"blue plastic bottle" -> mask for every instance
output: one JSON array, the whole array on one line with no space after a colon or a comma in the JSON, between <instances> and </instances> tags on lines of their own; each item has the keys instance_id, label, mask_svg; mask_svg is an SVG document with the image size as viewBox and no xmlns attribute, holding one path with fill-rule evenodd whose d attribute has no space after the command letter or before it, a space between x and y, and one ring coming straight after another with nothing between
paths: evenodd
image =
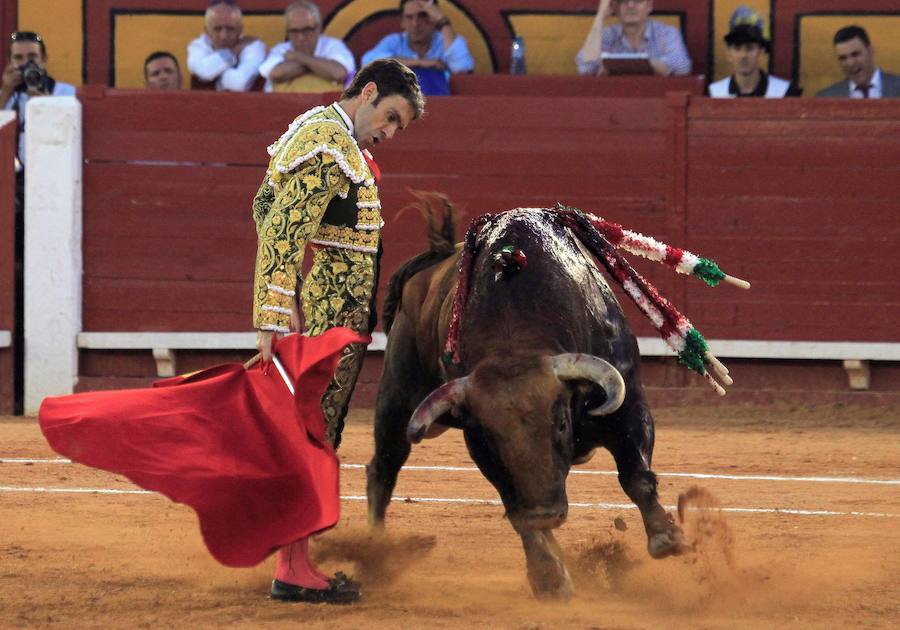
<instances>
[{"instance_id":1,"label":"blue plastic bottle","mask_svg":"<svg viewBox=\"0 0 900 630\"><path fill-rule=\"evenodd\" d=\"M510 74L517 75L522 75L526 74L525 50L525 45L524 40L521 36L517 36L512 40L511 53Z\"/></svg>"}]
</instances>

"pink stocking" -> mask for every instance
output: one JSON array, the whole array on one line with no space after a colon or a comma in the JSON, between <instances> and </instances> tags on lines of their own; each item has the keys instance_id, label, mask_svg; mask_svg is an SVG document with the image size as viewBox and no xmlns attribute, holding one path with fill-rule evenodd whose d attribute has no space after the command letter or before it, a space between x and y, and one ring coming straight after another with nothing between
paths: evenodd
<instances>
[{"instance_id":1,"label":"pink stocking","mask_svg":"<svg viewBox=\"0 0 900 630\"><path fill-rule=\"evenodd\" d=\"M277 555L275 578L279 581L298 586L317 589L325 589L329 587L326 577L315 568L309 558L308 551L308 538L304 538L278 550Z\"/></svg>"}]
</instances>

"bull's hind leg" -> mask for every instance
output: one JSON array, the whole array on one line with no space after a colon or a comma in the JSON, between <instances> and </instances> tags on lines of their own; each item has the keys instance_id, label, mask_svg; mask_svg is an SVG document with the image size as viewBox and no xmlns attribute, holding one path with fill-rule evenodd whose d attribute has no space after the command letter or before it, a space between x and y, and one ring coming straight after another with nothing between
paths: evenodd
<instances>
[{"instance_id":1,"label":"bull's hind leg","mask_svg":"<svg viewBox=\"0 0 900 630\"><path fill-rule=\"evenodd\" d=\"M368 518L370 527L383 527L384 519L397 479L399 471L409 456L411 447L406 437L406 428L414 408L414 401L410 391L418 389L417 382L423 375L413 343L409 319L399 312L392 328L385 356L385 364L377 399L374 428L375 452L366 469L367 477Z\"/></svg>"},{"instance_id":2,"label":"bull's hind leg","mask_svg":"<svg viewBox=\"0 0 900 630\"><path fill-rule=\"evenodd\" d=\"M654 443L653 419L645 403L640 402L631 406L621 421L626 430L610 436L607 446L613 455L617 465L619 482L627 495L639 508L648 538L648 553L655 558L661 558L681 553L686 550L681 530L659 502L657 491L657 478L650 468Z\"/></svg>"}]
</instances>

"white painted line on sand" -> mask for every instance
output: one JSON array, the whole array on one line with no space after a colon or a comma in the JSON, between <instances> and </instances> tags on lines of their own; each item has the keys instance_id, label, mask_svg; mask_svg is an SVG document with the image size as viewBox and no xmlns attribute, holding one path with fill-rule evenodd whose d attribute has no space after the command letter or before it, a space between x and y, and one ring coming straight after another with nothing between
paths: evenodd
<instances>
[{"instance_id":1,"label":"white painted line on sand","mask_svg":"<svg viewBox=\"0 0 900 630\"><path fill-rule=\"evenodd\" d=\"M892 479L872 479L856 477L808 476L797 476L742 474L716 474L708 473L656 472L657 477L663 477L749 481L803 482L824 483L840 483L878 485L900 485L900 480ZM0 458L0 464L72 464L72 460L61 458ZM413 471L477 472L477 468L473 466L431 466L407 465L402 470ZM617 471L574 470L569 471L573 475L617 476ZM342 469L365 469L365 464L341 464Z\"/></svg>"},{"instance_id":2,"label":"white painted line on sand","mask_svg":"<svg viewBox=\"0 0 900 630\"><path fill-rule=\"evenodd\" d=\"M763 508L722 507L709 509L728 513L749 514L778 514L808 516L838 516L900 518L900 514L876 512L823 510L815 509ZM145 490L130 489L82 488L54 488L11 486L0 486L0 493L54 493L124 495L149 495L158 493ZM496 499L449 498L429 497L397 497L392 498L393 502L412 504L454 504L502 506L501 500ZM573 502L568 505L574 508L612 510L636 510L636 505L623 503L593 503ZM351 501L367 501L366 495L342 495L340 500ZM675 505L663 506L668 510L678 509Z\"/></svg>"},{"instance_id":3,"label":"white painted line on sand","mask_svg":"<svg viewBox=\"0 0 900 630\"><path fill-rule=\"evenodd\" d=\"M661 472L656 472L657 477L674 477L708 479L761 481L787 481L829 483L849 483L883 485L900 485L900 480L884 480L853 477L795 476L728 474ZM447 471L478 472L477 467L443 466L414 466L404 466L402 470L417 471ZM615 476L619 474L615 471L601 471L572 469L569 474L576 475ZM342 468L351 469L364 469L366 465L358 464L342 464Z\"/></svg>"}]
</instances>

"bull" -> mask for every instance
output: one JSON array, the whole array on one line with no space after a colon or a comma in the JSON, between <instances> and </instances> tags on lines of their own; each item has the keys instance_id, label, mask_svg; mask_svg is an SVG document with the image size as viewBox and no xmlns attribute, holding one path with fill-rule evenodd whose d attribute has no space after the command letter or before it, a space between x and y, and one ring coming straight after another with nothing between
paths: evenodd
<instances>
[{"instance_id":1,"label":"bull","mask_svg":"<svg viewBox=\"0 0 900 630\"><path fill-rule=\"evenodd\" d=\"M514 209L487 220L470 245L470 274L461 289L459 270L466 248L454 245L452 210L445 204L443 217L432 216L431 250L407 262L391 278L385 303L385 330L389 332L375 415L375 452L367 468L368 521L375 529L382 527L399 471L415 443L451 428L461 429L471 458L500 495L508 519L523 542L530 586L537 597L569 597L575 590L553 531L564 523L568 514L566 479L572 465L587 462L597 447L605 447L614 456L622 489L641 511L651 557L660 558L684 551L683 534L658 501L656 477L651 469L655 424L641 384L638 344L610 287L588 253L557 212L541 209ZM459 290L467 292L464 309L453 309ZM456 356L446 356L448 334Z\"/></svg>"}]
</instances>

